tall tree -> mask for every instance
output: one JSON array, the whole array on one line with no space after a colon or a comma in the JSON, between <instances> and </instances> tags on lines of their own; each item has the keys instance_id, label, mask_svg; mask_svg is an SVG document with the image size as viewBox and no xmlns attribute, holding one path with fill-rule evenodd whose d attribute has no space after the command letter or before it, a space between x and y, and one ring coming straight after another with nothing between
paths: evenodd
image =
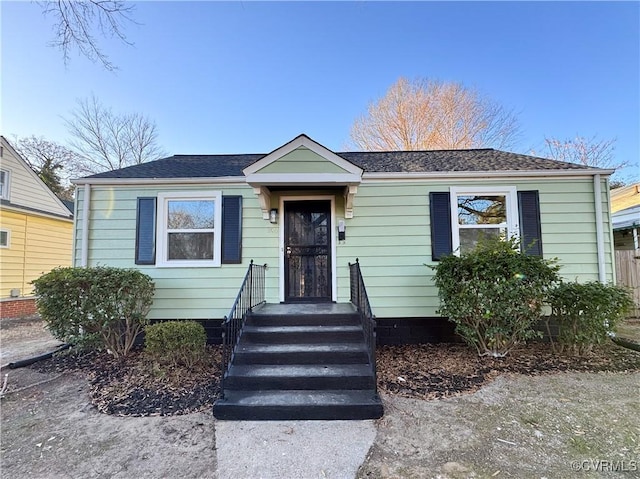
<instances>
[{"instance_id":1,"label":"tall tree","mask_svg":"<svg viewBox=\"0 0 640 479\"><path fill-rule=\"evenodd\" d=\"M616 139L600 139L596 136L589 138L581 136L577 136L573 139L561 140L557 138L545 138L545 155L556 160L606 169L613 169L618 170L613 176L611 180L611 187L625 186L626 180L622 176L619 170L631 165L628 160L619 160L615 158L615 147Z\"/></svg>"},{"instance_id":2,"label":"tall tree","mask_svg":"<svg viewBox=\"0 0 640 479\"><path fill-rule=\"evenodd\" d=\"M42 180L55 194L61 198L69 200L73 198L73 188L69 183L70 178L78 175L78 158L71 150L60 144L33 135L25 138L16 138L15 147L18 152Z\"/></svg>"},{"instance_id":3,"label":"tall tree","mask_svg":"<svg viewBox=\"0 0 640 479\"><path fill-rule=\"evenodd\" d=\"M118 114L101 104L93 95L91 98L79 100L76 107L65 121L72 139L70 143L71 149L77 154L81 161L79 167L82 173L90 174L113 170L157 159L164 154L157 141L157 131L155 123L143 115L136 113Z\"/></svg>"},{"instance_id":4,"label":"tall tree","mask_svg":"<svg viewBox=\"0 0 640 479\"><path fill-rule=\"evenodd\" d=\"M520 133L518 121L513 113L478 92L459 83L448 83L426 79L409 80L402 78L392 85L383 97L369 105L367 113L356 119L351 129L351 140L356 148L372 151L397 150L457 149L488 147L505 148L513 146L517 140Z\"/></svg>"},{"instance_id":5,"label":"tall tree","mask_svg":"<svg viewBox=\"0 0 640 479\"><path fill-rule=\"evenodd\" d=\"M125 43L129 43L124 32L127 23L133 22L131 15L135 7L134 5L120 0L44 0L37 3L42 6L44 14L53 16L55 20L54 29L54 40L52 44L62 50L65 63L69 61L70 52L74 47L83 55L93 61L101 63L107 70L117 69L99 45L96 35L104 37L115 37Z\"/></svg>"}]
</instances>

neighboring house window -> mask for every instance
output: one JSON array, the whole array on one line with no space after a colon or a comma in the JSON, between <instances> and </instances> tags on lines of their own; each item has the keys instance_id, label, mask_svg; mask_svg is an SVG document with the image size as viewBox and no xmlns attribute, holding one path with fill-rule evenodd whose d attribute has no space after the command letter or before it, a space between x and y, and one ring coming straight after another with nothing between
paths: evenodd
<instances>
[{"instance_id":1,"label":"neighboring house window","mask_svg":"<svg viewBox=\"0 0 640 479\"><path fill-rule=\"evenodd\" d=\"M457 254L468 252L473 249L482 238L496 237L505 239L519 236L517 197L516 187L509 187L496 189L478 187L472 188L450 187L451 213L451 223L452 249Z\"/></svg>"},{"instance_id":2,"label":"neighboring house window","mask_svg":"<svg viewBox=\"0 0 640 479\"><path fill-rule=\"evenodd\" d=\"M8 170L0 170L0 199L4 199L9 200L9 186L10 174Z\"/></svg>"},{"instance_id":3,"label":"neighboring house window","mask_svg":"<svg viewBox=\"0 0 640 479\"><path fill-rule=\"evenodd\" d=\"M175 192L158 194L158 252L157 265L162 266L221 266L221 218L222 198L220 191L199 191L197 192Z\"/></svg>"},{"instance_id":4,"label":"neighboring house window","mask_svg":"<svg viewBox=\"0 0 640 479\"><path fill-rule=\"evenodd\" d=\"M10 231L8 230L0 230L0 248L8 248L10 244Z\"/></svg>"}]
</instances>

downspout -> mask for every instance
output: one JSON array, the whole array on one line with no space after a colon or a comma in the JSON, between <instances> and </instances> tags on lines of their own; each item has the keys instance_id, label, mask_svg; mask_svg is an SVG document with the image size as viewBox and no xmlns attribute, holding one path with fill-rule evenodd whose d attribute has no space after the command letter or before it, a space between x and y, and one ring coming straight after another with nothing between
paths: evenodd
<instances>
[{"instance_id":1,"label":"downspout","mask_svg":"<svg viewBox=\"0 0 640 479\"><path fill-rule=\"evenodd\" d=\"M88 267L88 257L89 235L89 217L90 195L91 193L90 188L90 184L86 183L84 186L83 198L82 229L81 256L81 267Z\"/></svg>"},{"instance_id":2,"label":"downspout","mask_svg":"<svg viewBox=\"0 0 640 479\"><path fill-rule=\"evenodd\" d=\"M598 267L598 276L600 283L606 284L605 254L604 251L604 242L603 219L601 183L601 174L595 174L593 179L594 183L594 198L595 204L596 226L597 255Z\"/></svg>"}]
</instances>

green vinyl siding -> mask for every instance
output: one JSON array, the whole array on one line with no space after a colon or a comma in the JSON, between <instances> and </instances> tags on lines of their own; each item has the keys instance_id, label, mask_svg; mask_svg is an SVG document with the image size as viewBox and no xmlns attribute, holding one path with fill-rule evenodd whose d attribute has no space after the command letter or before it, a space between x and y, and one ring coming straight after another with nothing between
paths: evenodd
<instances>
[{"instance_id":1,"label":"green vinyl siding","mask_svg":"<svg viewBox=\"0 0 640 479\"><path fill-rule=\"evenodd\" d=\"M303 173L307 174L312 173L349 173L337 165L329 161L312 151L304 147L300 147L281 157L258 171L259 174L268 173Z\"/></svg>"},{"instance_id":2,"label":"green vinyl siding","mask_svg":"<svg viewBox=\"0 0 640 479\"><path fill-rule=\"evenodd\" d=\"M469 180L453 182L435 181L363 181L354 198L353 219L344 219L344 199L339 192L335 198L335 221L345 220L346 240L337 243L335 223L332 229L336 243L337 297L339 302L349 301L349 281L348 264L358 258L374 313L379 318L435 316L439 305L438 294L432 280L432 272L429 206L429 193L433 191L449 192L449 186L514 186L520 190L539 190L543 251L546 258L557 257L562 266L561 273L568 280L598 280L597 252L593 182L592 178L578 179L547 178L542 180ZM157 196L159 192L187 190L221 190L222 195L243 195L242 264L225 264L216 268L159 268L154 265L137 267L155 280L156 292L150 318L221 318L227 314L237 294L250 260L269 266L266 275L266 297L269 302L279 302L280 246L280 225L273 225L263 218L257 197L250 187L237 185L192 186L122 187L93 186L91 190L91 210L89 234L89 266L106 265L134 268L136 209L136 198ZM602 192L606 267L607 278L613 280L612 250L610 243L607 182L603 180ZM75 264L79 264L82 236L82 208L84 190L79 188L77 198L78 219L75 235ZM271 207L278 207L282 195L326 195L327 191L317 187L309 191L271 192ZM289 155L315 155L315 153L296 150Z\"/></svg>"},{"instance_id":3,"label":"green vinyl siding","mask_svg":"<svg viewBox=\"0 0 640 479\"><path fill-rule=\"evenodd\" d=\"M593 179L582 179L570 179L471 181L445 183L397 182L368 182L360 185L354 201L354 219L346 220L347 240L338 249L338 263L344 263L358 256L372 306L377 317L423 317L436 315L439 303L437 292L432 280L433 272L429 267L435 264L431 259L431 249L429 207L429 191L449 191L449 186L515 186L520 190L538 190L540 194L541 226L544 255L548 258L557 257L562 266L561 273L566 280L598 280L598 272ZM605 188L602 199L603 203L605 253L607 278L612 280L611 250L608 233L608 206ZM339 296L348 288L348 276L338 272Z\"/></svg>"},{"instance_id":4,"label":"green vinyl siding","mask_svg":"<svg viewBox=\"0 0 640 479\"><path fill-rule=\"evenodd\" d=\"M128 268L137 268L153 278L156 286L153 306L149 316L153 319L177 318L184 319L222 318L228 313L237 294L251 259L262 264L267 263L273 266L270 271L276 271L275 275L267 275L266 287L269 295L276 299L278 295L277 265L278 261L278 230L264 220L256 197L250 187L221 185L209 186L198 185L189 187L92 187L89 238L89 266L106 265ZM216 268L161 268L154 265L135 265L135 241L136 203L138 197L154 197L161 191L193 191L220 190L225 195L240 195L244 196L243 207L243 256L241 264L224 265ZM77 222L76 229L75 265L80 263L82 231L81 222ZM84 191L80 189L78 207L81 211Z\"/></svg>"}]
</instances>

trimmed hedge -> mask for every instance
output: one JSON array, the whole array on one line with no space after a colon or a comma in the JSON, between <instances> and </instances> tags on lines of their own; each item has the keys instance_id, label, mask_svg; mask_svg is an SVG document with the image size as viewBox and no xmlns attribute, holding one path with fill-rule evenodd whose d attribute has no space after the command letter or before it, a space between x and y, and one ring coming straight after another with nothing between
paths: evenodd
<instances>
[{"instance_id":1,"label":"trimmed hedge","mask_svg":"<svg viewBox=\"0 0 640 479\"><path fill-rule=\"evenodd\" d=\"M154 292L154 284L150 277L137 270L107 267L77 268L68 267L54 269L32 282L35 288L37 309L53 335L60 340L82 348L97 349L105 348L116 357L126 356L134 345L136 338L148 321L146 317L150 309Z\"/></svg>"},{"instance_id":2,"label":"trimmed hedge","mask_svg":"<svg viewBox=\"0 0 640 479\"><path fill-rule=\"evenodd\" d=\"M581 355L590 352L594 345L602 343L607 339L610 332L614 332L617 324L630 310L634 306L630 293L623 287L600 283L595 281L581 284L576 282L559 284L550 294L549 299L553 314L545 321L554 352L568 352ZM551 335L549 325L552 320L556 320L558 327L558 335L555 341Z\"/></svg>"},{"instance_id":3,"label":"trimmed hedge","mask_svg":"<svg viewBox=\"0 0 640 479\"><path fill-rule=\"evenodd\" d=\"M479 243L475 249L459 257L452 255L442 258L439 264L433 267L435 271L434 281L439 289L441 304L438 312L456 324L456 332L482 356L504 357L515 345L540 334L532 327L541 318L542 308L548 292L559 279L556 261L523 254L515 240L504 241L497 239L488 239Z\"/></svg>"},{"instance_id":4,"label":"trimmed hedge","mask_svg":"<svg viewBox=\"0 0 640 479\"><path fill-rule=\"evenodd\" d=\"M169 363L174 366L184 366L191 367L201 361L204 355L206 344L206 333L204 327L195 321L187 320L183 321L167 321L154 324L145 328L145 352L159 362Z\"/></svg>"}]
</instances>

